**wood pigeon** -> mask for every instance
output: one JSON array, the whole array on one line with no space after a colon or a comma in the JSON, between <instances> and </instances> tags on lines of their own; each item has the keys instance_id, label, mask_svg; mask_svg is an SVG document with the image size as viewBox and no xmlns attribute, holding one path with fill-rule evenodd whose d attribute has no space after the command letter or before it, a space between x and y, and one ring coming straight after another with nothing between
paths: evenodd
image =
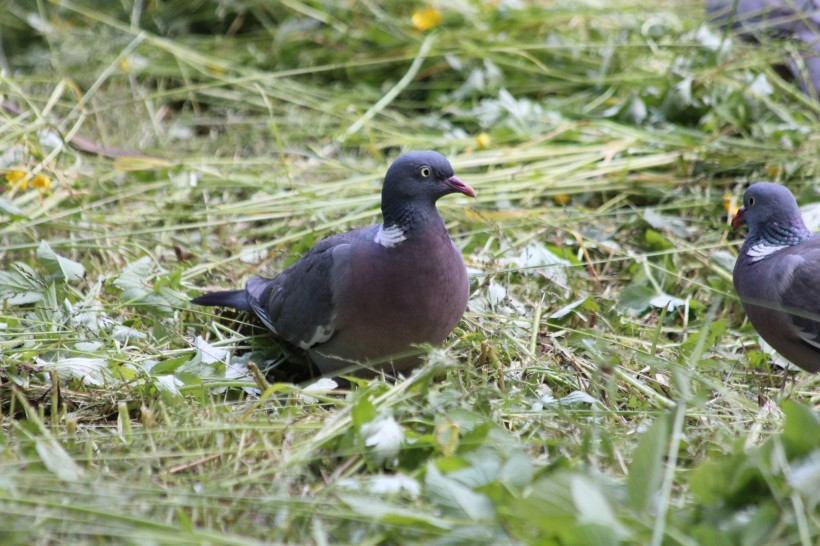
<instances>
[{"instance_id":1,"label":"wood pigeon","mask_svg":"<svg viewBox=\"0 0 820 546\"><path fill-rule=\"evenodd\" d=\"M440 344L459 322L466 308L469 292L469 281L462 255L453 243L435 204L440 197L457 192L475 198L475 190L456 177L448 159L436 151L415 151L400 156L387 170L381 193L382 223L335 235L320 241L297 262L273 278L254 277L248 281L245 289L210 293L193 299L193 304L229 307L254 313L280 340L304 350L324 376L353 372L364 376L382 370L405 371L419 364L422 352L413 344Z\"/></svg>"},{"instance_id":2,"label":"wood pigeon","mask_svg":"<svg viewBox=\"0 0 820 546\"><path fill-rule=\"evenodd\" d=\"M706 6L707 14L722 27L730 25L741 30L747 35L754 37L765 31L800 40L807 46L802 54L805 65L805 74L799 64L787 58L787 66L798 81L805 92L811 94L810 87L814 90L815 97L820 97L820 0L707 0Z\"/></svg>"},{"instance_id":3,"label":"wood pigeon","mask_svg":"<svg viewBox=\"0 0 820 546\"><path fill-rule=\"evenodd\" d=\"M735 265L733 275L734 285L750 321L761 337L783 356L804 370L814 372L820 370L820 235L814 234L806 228L795 198L787 188L773 183L761 182L749 187L743 196L743 204L731 222L736 230L743 221L748 225L749 231Z\"/></svg>"}]
</instances>

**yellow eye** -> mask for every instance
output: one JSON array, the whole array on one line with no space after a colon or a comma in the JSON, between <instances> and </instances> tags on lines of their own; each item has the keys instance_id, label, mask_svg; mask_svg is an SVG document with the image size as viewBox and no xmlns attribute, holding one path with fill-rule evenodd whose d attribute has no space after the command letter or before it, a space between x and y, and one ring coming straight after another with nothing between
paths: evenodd
<instances>
[{"instance_id":1,"label":"yellow eye","mask_svg":"<svg viewBox=\"0 0 820 546\"><path fill-rule=\"evenodd\" d=\"M431 175L431 171L430 167L426 166L422 166L419 170L420 175L425 178L427 178Z\"/></svg>"}]
</instances>

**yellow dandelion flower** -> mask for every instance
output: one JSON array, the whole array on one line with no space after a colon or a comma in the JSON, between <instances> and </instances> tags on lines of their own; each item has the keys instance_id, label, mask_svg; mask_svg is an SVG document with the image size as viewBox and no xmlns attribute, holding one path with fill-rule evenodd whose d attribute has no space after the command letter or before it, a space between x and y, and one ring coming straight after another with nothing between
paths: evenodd
<instances>
[{"instance_id":1,"label":"yellow dandelion flower","mask_svg":"<svg viewBox=\"0 0 820 546\"><path fill-rule=\"evenodd\" d=\"M19 190L24 190L28 187L29 181L25 180L26 173L22 171L15 171L10 171L5 174L5 179L14 187Z\"/></svg>"},{"instance_id":2,"label":"yellow dandelion flower","mask_svg":"<svg viewBox=\"0 0 820 546\"><path fill-rule=\"evenodd\" d=\"M736 203L734 195L729 193L725 193L723 197L723 204L724 208L730 216L734 216L740 208Z\"/></svg>"},{"instance_id":3,"label":"yellow dandelion flower","mask_svg":"<svg viewBox=\"0 0 820 546\"><path fill-rule=\"evenodd\" d=\"M566 194L558 194L553 197L553 198L556 203L562 206L565 206L569 204L571 199L570 195Z\"/></svg>"},{"instance_id":4,"label":"yellow dandelion flower","mask_svg":"<svg viewBox=\"0 0 820 546\"><path fill-rule=\"evenodd\" d=\"M131 70L131 64L128 58L126 57L125 57L121 59L119 63L119 67L120 71L125 72L130 72Z\"/></svg>"},{"instance_id":5,"label":"yellow dandelion flower","mask_svg":"<svg viewBox=\"0 0 820 546\"><path fill-rule=\"evenodd\" d=\"M31 187L36 188L42 192L45 192L49 190L51 186L51 182L50 178L42 174L38 174L32 178L31 183Z\"/></svg>"},{"instance_id":6,"label":"yellow dandelion flower","mask_svg":"<svg viewBox=\"0 0 820 546\"><path fill-rule=\"evenodd\" d=\"M483 132L476 136L476 144L479 149L484 149L488 148L491 142L491 138L489 134L485 132Z\"/></svg>"},{"instance_id":7,"label":"yellow dandelion flower","mask_svg":"<svg viewBox=\"0 0 820 546\"><path fill-rule=\"evenodd\" d=\"M213 74L217 76L220 76L225 74L226 70L223 66L218 65L209 63L208 65L207 63L207 69Z\"/></svg>"},{"instance_id":8,"label":"yellow dandelion flower","mask_svg":"<svg viewBox=\"0 0 820 546\"><path fill-rule=\"evenodd\" d=\"M768 176L775 178L781 176L784 172L783 168L781 166L777 165L772 165L767 168Z\"/></svg>"},{"instance_id":9,"label":"yellow dandelion flower","mask_svg":"<svg viewBox=\"0 0 820 546\"><path fill-rule=\"evenodd\" d=\"M426 9L415 11L412 16L412 23L415 28L421 31L426 31L436 27L442 23L442 15L440 11L429 5Z\"/></svg>"},{"instance_id":10,"label":"yellow dandelion flower","mask_svg":"<svg viewBox=\"0 0 820 546\"><path fill-rule=\"evenodd\" d=\"M484 0L481 4L481 8L485 11L497 10L501 4L501 0Z\"/></svg>"}]
</instances>

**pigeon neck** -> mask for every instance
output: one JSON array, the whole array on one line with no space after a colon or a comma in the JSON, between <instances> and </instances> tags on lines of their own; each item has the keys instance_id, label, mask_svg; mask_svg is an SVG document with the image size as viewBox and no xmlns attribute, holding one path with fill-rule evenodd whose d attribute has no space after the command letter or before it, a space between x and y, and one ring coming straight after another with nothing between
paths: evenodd
<instances>
[{"instance_id":1,"label":"pigeon neck","mask_svg":"<svg viewBox=\"0 0 820 546\"><path fill-rule=\"evenodd\" d=\"M753 244L763 244L771 246L779 246L783 247L797 245L811 237L811 233L806 227L801 218L791 218L784 224L774 222L768 223L750 233L749 238Z\"/></svg>"},{"instance_id":2,"label":"pigeon neck","mask_svg":"<svg viewBox=\"0 0 820 546\"><path fill-rule=\"evenodd\" d=\"M436 208L434 203L411 201L404 201L386 206L382 205L383 222L379 234L387 242L394 241L392 246L408 238L415 233L424 228L437 225L443 226L443 222Z\"/></svg>"},{"instance_id":3,"label":"pigeon neck","mask_svg":"<svg viewBox=\"0 0 820 546\"><path fill-rule=\"evenodd\" d=\"M811 237L811 233L805 226L800 217L796 219L791 219L787 224L771 223L766 224L762 227L752 229L741 251L752 263L760 261L786 248L799 244Z\"/></svg>"}]
</instances>

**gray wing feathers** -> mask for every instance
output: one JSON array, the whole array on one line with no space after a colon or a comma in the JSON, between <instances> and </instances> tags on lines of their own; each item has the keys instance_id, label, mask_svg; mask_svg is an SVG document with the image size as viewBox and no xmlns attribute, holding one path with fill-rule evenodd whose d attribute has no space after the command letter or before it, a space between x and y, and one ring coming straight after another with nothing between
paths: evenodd
<instances>
[{"instance_id":1,"label":"gray wing feathers","mask_svg":"<svg viewBox=\"0 0 820 546\"><path fill-rule=\"evenodd\" d=\"M800 262L795 266L789 284L781 294L781 300L785 311L789 312L791 321L801 340L816 350L820 357L820 248L814 248L800 256Z\"/></svg>"},{"instance_id":2,"label":"gray wing feathers","mask_svg":"<svg viewBox=\"0 0 820 546\"><path fill-rule=\"evenodd\" d=\"M275 283L277 279L268 279L260 277L254 277L249 280L246 286L247 298L252 310L264 325L274 333L279 334L268 312L263 304L266 293L276 289Z\"/></svg>"},{"instance_id":3,"label":"gray wing feathers","mask_svg":"<svg viewBox=\"0 0 820 546\"><path fill-rule=\"evenodd\" d=\"M305 349L326 341L334 334L336 327L334 320L336 316L334 286L334 278L343 273L338 269L344 266L351 242L362 236L362 232L370 228L366 228L333 236L321 241L298 261L273 279L256 277L249 280L246 288L249 302L255 313L267 328L286 341Z\"/></svg>"}]
</instances>

